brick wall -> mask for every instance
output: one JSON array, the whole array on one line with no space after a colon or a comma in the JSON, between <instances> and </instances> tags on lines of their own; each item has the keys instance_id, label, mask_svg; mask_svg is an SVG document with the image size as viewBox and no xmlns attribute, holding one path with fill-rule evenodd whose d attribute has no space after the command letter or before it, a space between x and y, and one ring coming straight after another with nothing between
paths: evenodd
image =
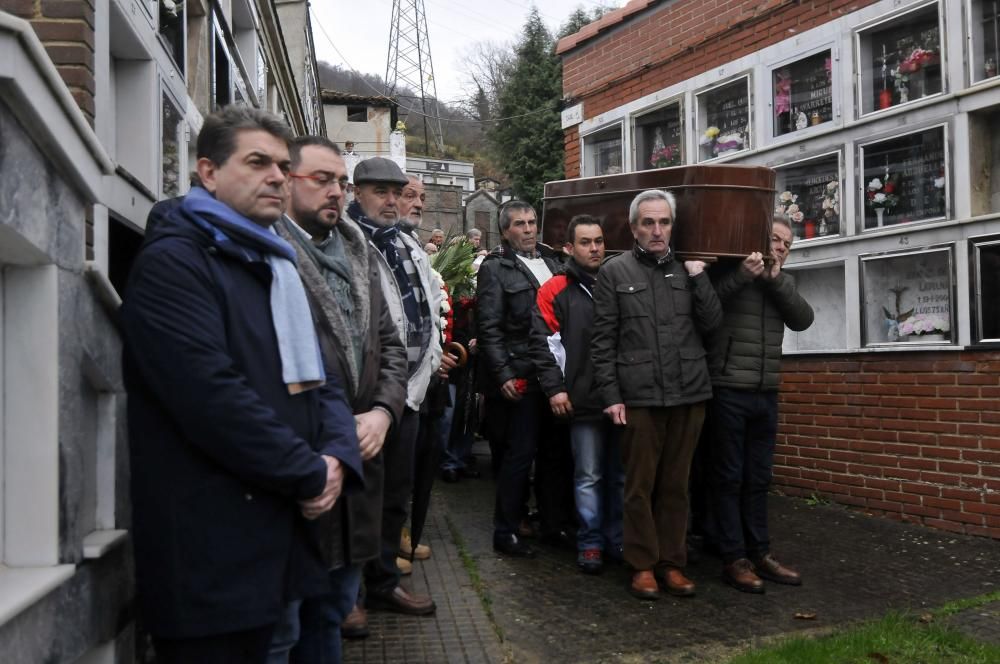
<instances>
[{"instance_id":1,"label":"brick wall","mask_svg":"<svg viewBox=\"0 0 1000 664\"><path fill-rule=\"evenodd\" d=\"M93 125L95 84L94 73L94 11L93 0L3 0L2 9L29 21L77 103Z\"/></svg>"},{"instance_id":2,"label":"brick wall","mask_svg":"<svg viewBox=\"0 0 1000 664\"><path fill-rule=\"evenodd\" d=\"M563 54L563 88L565 96L584 102L585 117L589 118L781 41L798 32L802 32L871 4L877 0L675 0L637 15L599 36ZM566 131L567 147L565 162L567 178L579 175L579 151L568 150L571 131Z\"/></svg>"},{"instance_id":3,"label":"brick wall","mask_svg":"<svg viewBox=\"0 0 1000 664\"><path fill-rule=\"evenodd\" d=\"M811 358L787 358L783 361L778 445L775 460L775 485L788 494L803 496L816 495L896 519L924 524L955 532L1000 538L1000 352L965 351L958 353L898 353Z\"/></svg>"}]
</instances>

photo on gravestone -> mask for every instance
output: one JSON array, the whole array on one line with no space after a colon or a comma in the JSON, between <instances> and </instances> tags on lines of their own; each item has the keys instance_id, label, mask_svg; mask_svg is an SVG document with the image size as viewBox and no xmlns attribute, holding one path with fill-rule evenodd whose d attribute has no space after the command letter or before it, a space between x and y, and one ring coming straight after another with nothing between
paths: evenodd
<instances>
[{"instance_id":1,"label":"photo on gravestone","mask_svg":"<svg viewBox=\"0 0 1000 664\"><path fill-rule=\"evenodd\" d=\"M636 170L645 170L683 165L683 128L680 102L677 102L635 117L635 150Z\"/></svg>"},{"instance_id":2,"label":"photo on gravestone","mask_svg":"<svg viewBox=\"0 0 1000 664\"><path fill-rule=\"evenodd\" d=\"M998 73L998 64L1000 64L1000 0L979 0L969 4L969 18L971 46L971 67L972 81L977 82L996 77Z\"/></svg>"},{"instance_id":3,"label":"photo on gravestone","mask_svg":"<svg viewBox=\"0 0 1000 664\"><path fill-rule=\"evenodd\" d=\"M977 314L977 341L1000 341L1000 239L977 244L975 248L975 268L976 282L974 307Z\"/></svg>"},{"instance_id":4,"label":"photo on gravestone","mask_svg":"<svg viewBox=\"0 0 1000 664\"><path fill-rule=\"evenodd\" d=\"M943 90L938 4L934 3L922 9L910 12L859 34L859 45L862 85L862 113L870 113L939 93Z\"/></svg>"},{"instance_id":5,"label":"photo on gravestone","mask_svg":"<svg viewBox=\"0 0 1000 664\"><path fill-rule=\"evenodd\" d=\"M585 176L594 176L618 174L622 172L622 126L619 124L583 137L585 158Z\"/></svg>"},{"instance_id":6,"label":"photo on gravestone","mask_svg":"<svg viewBox=\"0 0 1000 664\"><path fill-rule=\"evenodd\" d=\"M772 71L772 87L774 118L773 123L773 135L777 137L831 121L833 116L832 95L832 63L831 52L827 50Z\"/></svg>"},{"instance_id":7,"label":"photo on gravestone","mask_svg":"<svg viewBox=\"0 0 1000 664\"><path fill-rule=\"evenodd\" d=\"M697 94L699 139L699 161L704 161L746 150L751 147L749 88L749 77L743 77L730 83Z\"/></svg>"},{"instance_id":8,"label":"photo on gravestone","mask_svg":"<svg viewBox=\"0 0 1000 664\"><path fill-rule=\"evenodd\" d=\"M947 186L945 152L945 126L940 126L862 146L862 161L864 169L861 197L864 208L864 229L869 230L891 225L945 217L947 212Z\"/></svg>"},{"instance_id":9,"label":"photo on gravestone","mask_svg":"<svg viewBox=\"0 0 1000 664\"><path fill-rule=\"evenodd\" d=\"M775 213L786 215L791 222L795 240L840 235L840 156L838 152L776 168L776 194Z\"/></svg>"},{"instance_id":10,"label":"photo on gravestone","mask_svg":"<svg viewBox=\"0 0 1000 664\"><path fill-rule=\"evenodd\" d=\"M944 248L891 256L862 257L865 344L953 342L952 307L953 289L951 248Z\"/></svg>"}]
</instances>

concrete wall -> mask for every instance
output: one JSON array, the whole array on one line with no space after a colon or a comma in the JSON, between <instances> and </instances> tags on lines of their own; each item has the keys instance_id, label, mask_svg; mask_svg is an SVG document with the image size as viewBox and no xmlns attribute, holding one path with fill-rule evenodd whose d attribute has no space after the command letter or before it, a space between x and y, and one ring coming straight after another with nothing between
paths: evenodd
<instances>
[{"instance_id":1,"label":"concrete wall","mask_svg":"<svg viewBox=\"0 0 1000 664\"><path fill-rule=\"evenodd\" d=\"M347 139L355 142L355 151L363 158L375 156L388 156L390 152L389 137L392 129L390 125L391 109L387 107L368 106L368 122L347 122L347 105L324 103L324 112L327 134L330 139L342 146Z\"/></svg>"}]
</instances>

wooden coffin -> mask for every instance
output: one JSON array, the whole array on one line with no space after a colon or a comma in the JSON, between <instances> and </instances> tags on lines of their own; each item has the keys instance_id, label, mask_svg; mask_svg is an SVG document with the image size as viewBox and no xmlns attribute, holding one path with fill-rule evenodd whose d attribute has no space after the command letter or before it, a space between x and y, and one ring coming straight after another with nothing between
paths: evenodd
<instances>
[{"instance_id":1,"label":"wooden coffin","mask_svg":"<svg viewBox=\"0 0 1000 664\"><path fill-rule=\"evenodd\" d=\"M607 250L615 251L630 250L634 244L628 221L628 209L633 198L643 190L660 189L672 192L677 200L677 216L671 236L671 245L680 257L744 257L755 251L769 255L770 228L775 202L775 172L769 168L753 166L709 165L693 165L620 174L550 182L545 184L542 223L542 241L554 247L561 247L566 239L566 229L571 218L579 213L599 217L604 225Z\"/></svg>"}]
</instances>

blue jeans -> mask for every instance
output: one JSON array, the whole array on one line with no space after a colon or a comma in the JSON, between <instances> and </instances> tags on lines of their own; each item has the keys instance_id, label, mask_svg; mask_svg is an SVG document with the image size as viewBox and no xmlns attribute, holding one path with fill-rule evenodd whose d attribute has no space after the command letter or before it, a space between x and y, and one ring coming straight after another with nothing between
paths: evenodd
<instances>
[{"instance_id":1,"label":"blue jeans","mask_svg":"<svg viewBox=\"0 0 1000 664\"><path fill-rule=\"evenodd\" d=\"M295 600L287 604L274 627L267 659L267 664L288 664L290 653L300 638L300 608L303 602L302 600Z\"/></svg>"},{"instance_id":2,"label":"blue jeans","mask_svg":"<svg viewBox=\"0 0 1000 664\"><path fill-rule=\"evenodd\" d=\"M362 575L361 563L338 568L330 572L331 594L307 599L303 601L299 615L301 623L300 637L288 661L292 664L339 664L342 659L340 627L357 602Z\"/></svg>"},{"instance_id":3,"label":"blue jeans","mask_svg":"<svg viewBox=\"0 0 1000 664\"><path fill-rule=\"evenodd\" d=\"M571 422L570 433L574 464L574 476L575 498L579 527L577 534L578 549L582 551L588 549L617 549L622 545L623 535L624 474L620 451L620 428L614 425L603 417L601 421Z\"/></svg>"},{"instance_id":4,"label":"blue jeans","mask_svg":"<svg viewBox=\"0 0 1000 664\"><path fill-rule=\"evenodd\" d=\"M745 557L758 558L770 553L767 510L767 494L771 482L778 413L778 392L761 392L716 388L708 409L707 423L711 442L713 501L720 554L726 564Z\"/></svg>"}]
</instances>

